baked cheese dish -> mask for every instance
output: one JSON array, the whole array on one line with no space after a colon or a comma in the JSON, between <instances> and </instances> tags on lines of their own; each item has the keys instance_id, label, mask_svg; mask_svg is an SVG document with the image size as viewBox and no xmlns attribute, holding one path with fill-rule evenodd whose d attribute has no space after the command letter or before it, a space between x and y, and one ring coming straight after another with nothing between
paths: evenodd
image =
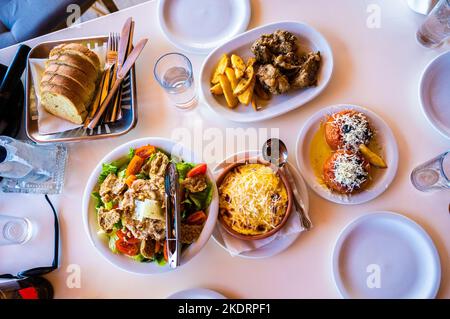
<instances>
[{"instance_id":1,"label":"baked cheese dish","mask_svg":"<svg viewBox=\"0 0 450 319\"><path fill-rule=\"evenodd\" d=\"M223 222L236 232L244 235L248 235L252 236L266 233L277 227L282 221L287 211L288 203L288 195L284 184L280 177L268 166L261 164L245 164L232 169L225 177L219 188L219 212Z\"/></svg>"}]
</instances>

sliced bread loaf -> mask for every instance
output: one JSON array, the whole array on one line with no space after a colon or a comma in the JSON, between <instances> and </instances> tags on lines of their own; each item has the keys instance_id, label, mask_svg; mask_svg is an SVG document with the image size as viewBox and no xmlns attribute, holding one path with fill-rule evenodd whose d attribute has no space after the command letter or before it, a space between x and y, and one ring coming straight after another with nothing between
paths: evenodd
<instances>
[{"instance_id":1,"label":"sliced bread loaf","mask_svg":"<svg viewBox=\"0 0 450 319\"><path fill-rule=\"evenodd\" d=\"M55 74L69 78L76 82L80 85L84 87L86 91L90 92L94 92L96 88L96 84L94 79L87 77L85 73L78 69L67 65L57 64L49 64L45 70L45 74L51 74L49 75Z\"/></svg>"},{"instance_id":2,"label":"sliced bread loaf","mask_svg":"<svg viewBox=\"0 0 450 319\"><path fill-rule=\"evenodd\" d=\"M81 97L74 92L62 86L50 84L41 84L41 100L42 104L47 111L52 114L77 124L82 124L87 114L86 106Z\"/></svg>"},{"instance_id":3,"label":"sliced bread loaf","mask_svg":"<svg viewBox=\"0 0 450 319\"><path fill-rule=\"evenodd\" d=\"M61 86L71 91L75 94L79 96L85 105L89 104L91 100L93 95L93 91L88 90L77 82L68 77L66 77L56 74L51 74L45 73L41 80L41 86L44 86L48 84L53 85Z\"/></svg>"},{"instance_id":4,"label":"sliced bread loaf","mask_svg":"<svg viewBox=\"0 0 450 319\"><path fill-rule=\"evenodd\" d=\"M66 54L62 54L60 55L56 55L50 56L46 63L46 67L52 64L65 65L70 66L76 68L85 73L88 78L97 80L99 72L95 68L94 66L85 59L78 55Z\"/></svg>"},{"instance_id":5,"label":"sliced bread loaf","mask_svg":"<svg viewBox=\"0 0 450 319\"><path fill-rule=\"evenodd\" d=\"M50 52L49 56L52 56L65 54L78 55L82 58L89 62L99 73L100 70L100 62L99 58L95 52L90 50L85 46L81 44L77 43L64 43L53 48Z\"/></svg>"}]
</instances>

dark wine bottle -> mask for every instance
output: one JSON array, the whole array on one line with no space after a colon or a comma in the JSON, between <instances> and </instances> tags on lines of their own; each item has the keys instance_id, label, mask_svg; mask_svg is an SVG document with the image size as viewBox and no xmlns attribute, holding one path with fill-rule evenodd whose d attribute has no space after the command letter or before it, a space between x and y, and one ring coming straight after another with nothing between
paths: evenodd
<instances>
[{"instance_id":1,"label":"dark wine bottle","mask_svg":"<svg viewBox=\"0 0 450 319\"><path fill-rule=\"evenodd\" d=\"M5 281L7 282L0 282L0 299L52 299L54 294L53 287L49 281L44 278L40 277L30 277L24 279Z\"/></svg>"}]
</instances>

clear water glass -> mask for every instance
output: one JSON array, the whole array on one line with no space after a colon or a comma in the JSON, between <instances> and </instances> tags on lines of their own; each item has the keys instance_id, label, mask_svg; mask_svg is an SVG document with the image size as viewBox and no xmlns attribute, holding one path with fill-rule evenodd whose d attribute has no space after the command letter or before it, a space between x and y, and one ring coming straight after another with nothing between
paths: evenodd
<instances>
[{"instance_id":1,"label":"clear water glass","mask_svg":"<svg viewBox=\"0 0 450 319\"><path fill-rule=\"evenodd\" d=\"M423 191L428 191L444 189L450 189L450 151L448 151L420 165L413 170L411 176L411 182L418 190Z\"/></svg>"},{"instance_id":2,"label":"clear water glass","mask_svg":"<svg viewBox=\"0 0 450 319\"><path fill-rule=\"evenodd\" d=\"M32 228L31 224L29 220L25 218L4 215L0 215L0 245L7 245L22 244L26 242L31 238L32 232Z\"/></svg>"},{"instance_id":3,"label":"clear water glass","mask_svg":"<svg viewBox=\"0 0 450 319\"><path fill-rule=\"evenodd\" d=\"M160 57L157 61L154 67L154 76L158 82L168 95L170 99L175 105L177 107L184 110L193 107L196 103L196 96L192 65L189 59L185 55L178 53L169 53Z\"/></svg>"},{"instance_id":4,"label":"clear water glass","mask_svg":"<svg viewBox=\"0 0 450 319\"><path fill-rule=\"evenodd\" d=\"M450 37L450 0L440 0L426 18L426 19L417 32L416 36L419 43L426 47L433 48L439 47L445 40L446 38Z\"/></svg>"}]
</instances>

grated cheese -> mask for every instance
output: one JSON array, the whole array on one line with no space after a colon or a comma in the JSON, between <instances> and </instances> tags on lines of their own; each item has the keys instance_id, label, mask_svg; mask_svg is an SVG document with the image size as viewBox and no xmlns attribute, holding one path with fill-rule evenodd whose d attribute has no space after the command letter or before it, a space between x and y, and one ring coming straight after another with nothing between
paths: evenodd
<instances>
[{"instance_id":1,"label":"grated cheese","mask_svg":"<svg viewBox=\"0 0 450 319\"><path fill-rule=\"evenodd\" d=\"M287 192L280 178L275 174L271 168L261 164L247 164L239 167L228 174L225 178L219 189L220 196L219 201L220 211L227 210L231 216L223 215L224 220L235 230L244 234L258 234L266 232L276 227L281 221L286 211L287 205Z\"/></svg>"},{"instance_id":2,"label":"grated cheese","mask_svg":"<svg viewBox=\"0 0 450 319\"><path fill-rule=\"evenodd\" d=\"M357 151L360 144L367 144L370 140L373 134L368 121L367 117L363 114L359 112L353 112L349 113L337 113L332 115L333 120L333 124L339 127L345 149Z\"/></svg>"},{"instance_id":3,"label":"grated cheese","mask_svg":"<svg viewBox=\"0 0 450 319\"><path fill-rule=\"evenodd\" d=\"M337 154L334 163L334 181L339 184L344 186L349 192L353 192L355 190L360 188L363 183L367 181L368 176L368 172L364 167L364 162L357 154L349 152L341 152Z\"/></svg>"}]
</instances>

